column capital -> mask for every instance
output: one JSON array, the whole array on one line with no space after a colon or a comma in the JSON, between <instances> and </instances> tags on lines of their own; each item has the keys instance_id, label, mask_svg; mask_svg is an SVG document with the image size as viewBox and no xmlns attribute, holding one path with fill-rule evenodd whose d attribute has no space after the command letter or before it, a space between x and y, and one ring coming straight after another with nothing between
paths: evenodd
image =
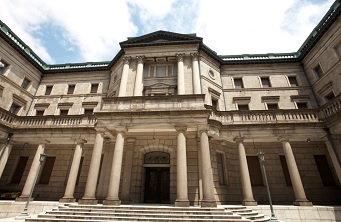
<instances>
[{"instance_id":1,"label":"column capital","mask_svg":"<svg viewBox=\"0 0 341 222\"><path fill-rule=\"evenodd\" d=\"M130 56L124 56L122 59L124 64L128 64L129 65L131 58Z\"/></svg>"},{"instance_id":2,"label":"column capital","mask_svg":"<svg viewBox=\"0 0 341 222\"><path fill-rule=\"evenodd\" d=\"M199 59L199 53L190 53L191 58L192 56L193 61L198 61Z\"/></svg>"},{"instance_id":3,"label":"column capital","mask_svg":"<svg viewBox=\"0 0 341 222\"><path fill-rule=\"evenodd\" d=\"M185 125L177 125L176 127L175 125L175 129L178 133L179 132L185 133L187 129L187 126Z\"/></svg>"},{"instance_id":4,"label":"column capital","mask_svg":"<svg viewBox=\"0 0 341 222\"><path fill-rule=\"evenodd\" d=\"M232 139L238 143L242 143L243 142L245 138L243 137L234 137L236 138Z\"/></svg>"},{"instance_id":5,"label":"column capital","mask_svg":"<svg viewBox=\"0 0 341 222\"><path fill-rule=\"evenodd\" d=\"M143 64L145 60L145 56L143 55L139 56L136 56L136 58L138 62L138 64Z\"/></svg>"},{"instance_id":6,"label":"column capital","mask_svg":"<svg viewBox=\"0 0 341 222\"><path fill-rule=\"evenodd\" d=\"M281 142L289 142L289 139L286 137L279 136L277 140Z\"/></svg>"},{"instance_id":7,"label":"column capital","mask_svg":"<svg viewBox=\"0 0 341 222\"><path fill-rule=\"evenodd\" d=\"M127 131L127 127L116 127L114 130L114 132L117 133L115 134L120 133L124 135Z\"/></svg>"},{"instance_id":8,"label":"column capital","mask_svg":"<svg viewBox=\"0 0 341 222\"><path fill-rule=\"evenodd\" d=\"M183 58L185 55L185 53L176 53L176 55L178 62L183 62Z\"/></svg>"},{"instance_id":9,"label":"column capital","mask_svg":"<svg viewBox=\"0 0 341 222\"><path fill-rule=\"evenodd\" d=\"M84 139L80 139L76 140L77 145L84 145L82 144L86 143L88 142Z\"/></svg>"},{"instance_id":10,"label":"column capital","mask_svg":"<svg viewBox=\"0 0 341 222\"><path fill-rule=\"evenodd\" d=\"M43 144L44 145L50 143L50 141L46 139L39 139L37 140L38 144Z\"/></svg>"}]
</instances>

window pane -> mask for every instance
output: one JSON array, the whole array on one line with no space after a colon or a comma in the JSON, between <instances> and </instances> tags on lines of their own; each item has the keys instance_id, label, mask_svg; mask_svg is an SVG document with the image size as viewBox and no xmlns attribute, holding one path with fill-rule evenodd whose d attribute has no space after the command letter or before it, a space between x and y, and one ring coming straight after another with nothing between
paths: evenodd
<instances>
[{"instance_id":1,"label":"window pane","mask_svg":"<svg viewBox=\"0 0 341 222\"><path fill-rule=\"evenodd\" d=\"M247 156L247 160L249 172L250 174L251 184L254 186L262 186L264 185L259 161L258 156Z\"/></svg>"},{"instance_id":2,"label":"window pane","mask_svg":"<svg viewBox=\"0 0 341 222\"><path fill-rule=\"evenodd\" d=\"M42 170L41 173L39 181L39 184L48 184L51 176L52 172L56 157L51 157L47 156Z\"/></svg>"},{"instance_id":3,"label":"window pane","mask_svg":"<svg viewBox=\"0 0 341 222\"><path fill-rule=\"evenodd\" d=\"M156 77L165 77L166 75L166 66L156 66Z\"/></svg>"},{"instance_id":4,"label":"window pane","mask_svg":"<svg viewBox=\"0 0 341 222\"><path fill-rule=\"evenodd\" d=\"M314 70L317 76L320 77L323 75L323 71L320 65L317 65Z\"/></svg>"},{"instance_id":5,"label":"window pane","mask_svg":"<svg viewBox=\"0 0 341 222\"><path fill-rule=\"evenodd\" d=\"M261 77L262 86L265 88L270 87L271 87L269 77Z\"/></svg>"},{"instance_id":6,"label":"window pane","mask_svg":"<svg viewBox=\"0 0 341 222\"><path fill-rule=\"evenodd\" d=\"M334 179L330 168L326 157L325 155L314 155L314 158L320 175L323 183L326 186L333 186L335 185L335 181Z\"/></svg>"},{"instance_id":7,"label":"window pane","mask_svg":"<svg viewBox=\"0 0 341 222\"><path fill-rule=\"evenodd\" d=\"M295 76L290 76L292 77L288 77L290 84L291 88L292 87L298 86L297 80Z\"/></svg>"},{"instance_id":8,"label":"window pane","mask_svg":"<svg viewBox=\"0 0 341 222\"><path fill-rule=\"evenodd\" d=\"M44 114L44 110L36 110L36 116L43 116Z\"/></svg>"},{"instance_id":9,"label":"window pane","mask_svg":"<svg viewBox=\"0 0 341 222\"><path fill-rule=\"evenodd\" d=\"M268 110L274 110L278 109L278 104L276 103L267 103Z\"/></svg>"},{"instance_id":10,"label":"window pane","mask_svg":"<svg viewBox=\"0 0 341 222\"><path fill-rule=\"evenodd\" d=\"M50 95L52 90L52 86L46 86L45 96L46 95Z\"/></svg>"},{"instance_id":11,"label":"window pane","mask_svg":"<svg viewBox=\"0 0 341 222\"><path fill-rule=\"evenodd\" d=\"M70 85L68 86L68 90L67 94L73 94L75 89L75 85Z\"/></svg>"},{"instance_id":12,"label":"window pane","mask_svg":"<svg viewBox=\"0 0 341 222\"><path fill-rule=\"evenodd\" d=\"M285 180L287 186L291 186L292 185L289 172L288 169L285 157L284 155L280 155L280 160L284 176Z\"/></svg>"},{"instance_id":13,"label":"window pane","mask_svg":"<svg viewBox=\"0 0 341 222\"><path fill-rule=\"evenodd\" d=\"M308 108L307 103L308 102L297 102L296 105L297 103L297 108L300 109L307 109Z\"/></svg>"},{"instance_id":14,"label":"window pane","mask_svg":"<svg viewBox=\"0 0 341 222\"><path fill-rule=\"evenodd\" d=\"M98 84L91 84L91 93L97 93L98 89Z\"/></svg>"},{"instance_id":15,"label":"window pane","mask_svg":"<svg viewBox=\"0 0 341 222\"><path fill-rule=\"evenodd\" d=\"M173 76L173 66L172 65L168 65L168 76Z\"/></svg>"},{"instance_id":16,"label":"window pane","mask_svg":"<svg viewBox=\"0 0 341 222\"><path fill-rule=\"evenodd\" d=\"M244 88L242 78L234 78L234 82L235 88Z\"/></svg>"},{"instance_id":17,"label":"window pane","mask_svg":"<svg viewBox=\"0 0 341 222\"><path fill-rule=\"evenodd\" d=\"M93 109L84 109L84 114L93 114Z\"/></svg>"},{"instance_id":18,"label":"window pane","mask_svg":"<svg viewBox=\"0 0 341 222\"><path fill-rule=\"evenodd\" d=\"M335 98L335 96L333 92L329 93L329 94L325 96L325 99L328 101L333 100L331 99Z\"/></svg>"},{"instance_id":19,"label":"window pane","mask_svg":"<svg viewBox=\"0 0 341 222\"><path fill-rule=\"evenodd\" d=\"M67 109L64 109L60 110L60 115L68 115L69 110Z\"/></svg>"},{"instance_id":20,"label":"window pane","mask_svg":"<svg viewBox=\"0 0 341 222\"><path fill-rule=\"evenodd\" d=\"M25 77L21 85L22 88L27 89L31 81L26 78Z\"/></svg>"},{"instance_id":21,"label":"window pane","mask_svg":"<svg viewBox=\"0 0 341 222\"><path fill-rule=\"evenodd\" d=\"M13 103L9 111L10 112L14 114L18 114L21 108L22 107L18 105L14 103Z\"/></svg>"},{"instance_id":22,"label":"window pane","mask_svg":"<svg viewBox=\"0 0 341 222\"><path fill-rule=\"evenodd\" d=\"M15 184L19 184L21 180L23 174L29 157L27 156L21 156L19 160L15 170L12 178L11 183Z\"/></svg>"},{"instance_id":23,"label":"window pane","mask_svg":"<svg viewBox=\"0 0 341 222\"><path fill-rule=\"evenodd\" d=\"M238 110L249 110L249 108L248 104L238 104Z\"/></svg>"}]
</instances>

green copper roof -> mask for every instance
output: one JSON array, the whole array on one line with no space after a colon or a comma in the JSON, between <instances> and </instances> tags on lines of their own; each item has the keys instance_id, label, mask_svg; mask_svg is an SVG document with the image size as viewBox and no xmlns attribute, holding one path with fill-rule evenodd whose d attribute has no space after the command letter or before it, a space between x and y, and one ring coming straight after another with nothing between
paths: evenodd
<instances>
[{"instance_id":1,"label":"green copper roof","mask_svg":"<svg viewBox=\"0 0 341 222\"><path fill-rule=\"evenodd\" d=\"M127 40L120 43L121 49L116 55L112 61L62 64L50 65L47 64L37 55L4 23L0 19L0 36L43 73L69 72L80 71L109 70L114 64L124 53L123 48L140 46L164 45L187 44L199 44L200 49L222 64L262 63L277 62L300 62L305 56L324 34L340 15L341 9L341 5L340 0L336 0L325 15L320 22L314 29L302 45L297 52L289 53L248 54L238 55L219 55L204 44L202 38L195 35L197 34L182 34L164 31L158 31L137 37L129 37Z\"/></svg>"}]
</instances>

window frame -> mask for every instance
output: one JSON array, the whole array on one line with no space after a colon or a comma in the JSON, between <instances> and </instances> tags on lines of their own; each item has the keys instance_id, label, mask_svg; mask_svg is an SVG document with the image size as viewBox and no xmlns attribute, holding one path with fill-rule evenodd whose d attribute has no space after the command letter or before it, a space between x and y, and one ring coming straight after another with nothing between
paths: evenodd
<instances>
[{"instance_id":1,"label":"window frame","mask_svg":"<svg viewBox=\"0 0 341 222\"><path fill-rule=\"evenodd\" d=\"M25 89L26 91L30 86L32 81L26 77L25 76L21 84L21 88Z\"/></svg>"},{"instance_id":2,"label":"window frame","mask_svg":"<svg viewBox=\"0 0 341 222\"><path fill-rule=\"evenodd\" d=\"M245 88L243 80L243 77L233 77L233 84L235 89L243 89ZM237 83L239 84L236 84Z\"/></svg>"},{"instance_id":3,"label":"window frame","mask_svg":"<svg viewBox=\"0 0 341 222\"><path fill-rule=\"evenodd\" d=\"M261 81L262 88L271 88L272 86L270 79L270 77L268 76L261 76L260 79L260 83ZM264 84L265 80L268 84Z\"/></svg>"},{"instance_id":4,"label":"window frame","mask_svg":"<svg viewBox=\"0 0 341 222\"><path fill-rule=\"evenodd\" d=\"M70 95L74 94L76 85L74 84L69 84L68 87L67 94Z\"/></svg>"},{"instance_id":5,"label":"window frame","mask_svg":"<svg viewBox=\"0 0 341 222\"><path fill-rule=\"evenodd\" d=\"M90 92L92 94L94 94L98 93L99 87L99 83L91 83Z\"/></svg>"},{"instance_id":6,"label":"window frame","mask_svg":"<svg viewBox=\"0 0 341 222\"><path fill-rule=\"evenodd\" d=\"M324 74L324 70L323 70L321 65L319 64L317 64L313 69L315 74L318 78L322 77Z\"/></svg>"},{"instance_id":7,"label":"window frame","mask_svg":"<svg viewBox=\"0 0 341 222\"><path fill-rule=\"evenodd\" d=\"M44 95L51 95L53 89L53 85L46 85L45 90L45 91Z\"/></svg>"},{"instance_id":8,"label":"window frame","mask_svg":"<svg viewBox=\"0 0 341 222\"><path fill-rule=\"evenodd\" d=\"M0 64L3 64L2 68L0 65L0 74L5 74L9 67L10 67L9 62L8 64L5 60L1 59L0 60Z\"/></svg>"},{"instance_id":9,"label":"window frame","mask_svg":"<svg viewBox=\"0 0 341 222\"><path fill-rule=\"evenodd\" d=\"M290 88L291 87L298 87L299 86L297 76L287 76Z\"/></svg>"}]
</instances>

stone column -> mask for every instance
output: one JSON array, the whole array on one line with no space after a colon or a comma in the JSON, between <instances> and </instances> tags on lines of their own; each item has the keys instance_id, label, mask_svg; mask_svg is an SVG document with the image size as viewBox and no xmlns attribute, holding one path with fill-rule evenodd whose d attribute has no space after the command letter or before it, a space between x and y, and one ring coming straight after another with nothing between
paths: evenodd
<instances>
[{"instance_id":1,"label":"stone column","mask_svg":"<svg viewBox=\"0 0 341 222\"><path fill-rule=\"evenodd\" d=\"M186 54L176 54L178 63L178 70L177 93L178 95L182 95L185 94L185 85L184 70L184 66L183 62L184 56Z\"/></svg>"},{"instance_id":2,"label":"stone column","mask_svg":"<svg viewBox=\"0 0 341 222\"><path fill-rule=\"evenodd\" d=\"M340 185L341 181L341 169L340 164L337 157L336 153L335 153L333 144L328 136L326 136L323 138L326 144L328 152L330 157L338 179L338 182Z\"/></svg>"},{"instance_id":3,"label":"stone column","mask_svg":"<svg viewBox=\"0 0 341 222\"><path fill-rule=\"evenodd\" d=\"M122 178L122 186L121 197L122 203L129 203L130 201L130 188L132 172L133 160L133 154L134 144L136 139L134 138L127 138L127 144L126 149L125 160Z\"/></svg>"},{"instance_id":4,"label":"stone column","mask_svg":"<svg viewBox=\"0 0 341 222\"><path fill-rule=\"evenodd\" d=\"M129 57L123 57L123 69L121 79L119 93L118 97L122 97L126 96L126 89L128 81L129 67L129 63L131 58Z\"/></svg>"},{"instance_id":5,"label":"stone column","mask_svg":"<svg viewBox=\"0 0 341 222\"><path fill-rule=\"evenodd\" d=\"M82 153L83 146L86 141L84 140L78 140L77 143L75 150L71 167L69 174L67 183L64 195L59 201L60 202L75 202L76 200L74 197L74 192L77 180Z\"/></svg>"},{"instance_id":6,"label":"stone column","mask_svg":"<svg viewBox=\"0 0 341 222\"><path fill-rule=\"evenodd\" d=\"M37 149L28 175L23 189L21 194L20 197L16 198L16 201L27 201L29 197L29 195L33 187L36 177L39 172L38 173L40 162L40 154L43 154L44 152L45 147L46 143L49 143L49 141L43 141L43 142L39 144Z\"/></svg>"},{"instance_id":7,"label":"stone column","mask_svg":"<svg viewBox=\"0 0 341 222\"><path fill-rule=\"evenodd\" d=\"M193 83L193 93L196 94L201 94L200 76L199 67L199 57L197 53L192 53L190 54L192 57L192 65Z\"/></svg>"},{"instance_id":8,"label":"stone column","mask_svg":"<svg viewBox=\"0 0 341 222\"><path fill-rule=\"evenodd\" d=\"M242 204L248 206L253 206L257 205L257 203L254 199L252 189L248 166L246 155L245 148L243 144L243 138L235 138L237 145L239 159L240 169L240 173L242 188L243 195L243 199Z\"/></svg>"},{"instance_id":9,"label":"stone column","mask_svg":"<svg viewBox=\"0 0 341 222\"><path fill-rule=\"evenodd\" d=\"M134 94L134 96L142 96L143 86L143 65L145 57L143 56L137 56L137 69L135 81Z\"/></svg>"},{"instance_id":10,"label":"stone column","mask_svg":"<svg viewBox=\"0 0 341 222\"><path fill-rule=\"evenodd\" d=\"M12 144L6 143L5 143L2 151L0 155L0 177L1 179L2 174L7 162L9 156L12 148Z\"/></svg>"},{"instance_id":11,"label":"stone column","mask_svg":"<svg viewBox=\"0 0 341 222\"><path fill-rule=\"evenodd\" d=\"M198 149L198 172L199 176L198 187L199 192L198 199L198 205L200 205L202 201L203 197L203 193L202 172L202 166L201 159L202 159L201 155L201 151L202 150ZM200 138L197 138L197 147L201 147L200 142Z\"/></svg>"},{"instance_id":12,"label":"stone column","mask_svg":"<svg viewBox=\"0 0 341 222\"><path fill-rule=\"evenodd\" d=\"M307 200L303 186L298 169L291 146L288 140L286 139L281 139L281 141L283 148L288 168L289 173L293 188L296 200L292 203L295 205L300 206L310 206L313 204Z\"/></svg>"},{"instance_id":13,"label":"stone column","mask_svg":"<svg viewBox=\"0 0 341 222\"><path fill-rule=\"evenodd\" d=\"M125 129L117 129L117 133L116 138L115 147L112 165L109 184L108 193L106 200L102 201L104 205L119 205L122 203L121 202L118 196L119 190L121 172L122 162L124 143L124 141Z\"/></svg>"},{"instance_id":14,"label":"stone column","mask_svg":"<svg viewBox=\"0 0 341 222\"><path fill-rule=\"evenodd\" d=\"M202 178L203 194L203 198L201 204L202 207L215 207L217 206L215 198L214 191L213 177L211 163L210 154L209 143L209 139L206 130L201 130L200 132L199 130L200 138L200 144L201 160Z\"/></svg>"},{"instance_id":15,"label":"stone column","mask_svg":"<svg viewBox=\"0 0 341 222\"><path fill-rule=\"evenodd\" d=\"M185 132L188 128L185 126L176 126L175 129L176 129L178 133L177 138L177 198L175 202L175 206L178 207L189 207L188 193L187 180L187 166L186 145L186 141Z\"/></svg>"},{"instance_id":16,"label":"stone column","mask_svg":"<svg viewBox=\"0 0 341 222\"><path fill-rule=\"evenodd\" d=\"M97 204L98 202L96 198L95 197L97 185L99 174L101 159L103 146L104 136L104 132L97 132L96 135L95 142L93 150L89 169L83 198L79 200L79 204Z\"/></svg>"}]
</instances>

